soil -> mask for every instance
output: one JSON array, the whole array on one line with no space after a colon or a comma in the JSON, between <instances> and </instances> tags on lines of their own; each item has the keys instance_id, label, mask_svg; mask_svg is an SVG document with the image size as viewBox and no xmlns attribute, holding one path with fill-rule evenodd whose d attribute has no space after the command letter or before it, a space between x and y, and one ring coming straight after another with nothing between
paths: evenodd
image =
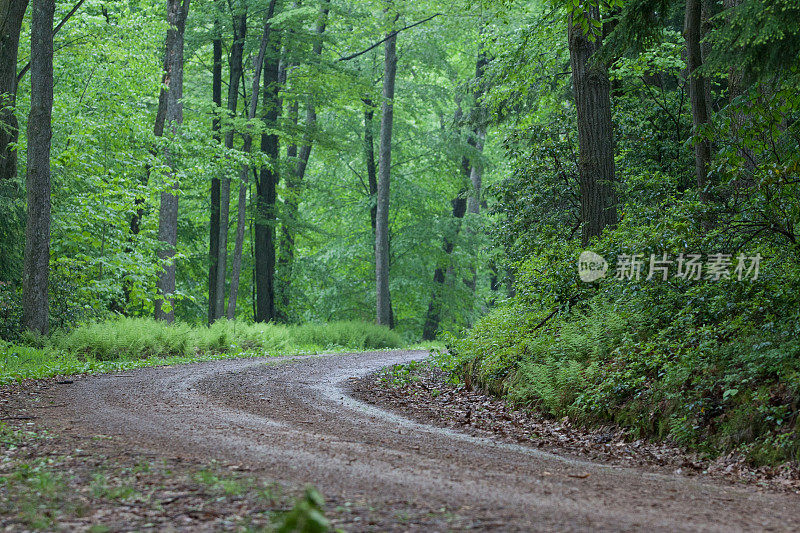
<instances>
[{"instance_id":1,"label":"soil","mask_svg":"<svg viewBox=\"0 0 800 533\"><path fill-rule=\"evenodd\" d=\"M795 493L767 491L748 485L734 485L707 478L657 471L645 465L593 461L489 437L419 422L356 399L350 393L364 377L386 366L425 358L426 352L398 351L344 355L221 361L53 381L5 393L0 417L58 436L50 443L75 456L75 447L124 463L132 456L156 457L164 464L204 465L213 460L222 468L241 470L257 484L276 482L289 494L311 483L327 498L326 512L335 526L352 531L396 531L493 530L513 531L660 530L669 531L796 530L800 509L800 497ZM187 516L185 508L172 508L146 522L112 522L112 530L159 528L159 524L186 531L244 527L225 516L237 508L236 517L264 511L245 494L236 502L223 501L205 520L202 513ZM168 468L165 477L183 478ZM186 492L180 487L170 486L170 492Z\"/></svg>"}]
</instances>

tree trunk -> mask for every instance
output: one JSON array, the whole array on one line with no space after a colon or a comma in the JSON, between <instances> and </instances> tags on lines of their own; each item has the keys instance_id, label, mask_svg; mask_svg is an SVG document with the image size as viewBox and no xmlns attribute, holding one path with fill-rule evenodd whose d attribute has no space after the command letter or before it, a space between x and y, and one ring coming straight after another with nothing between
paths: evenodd
<instances>
[{"instance_id":1,"label":"tree trunk","mask_svg":"<svg viewBox=\"0 0 800 533\"><path fill-rule=\"evenodd\" d=\"M441 313L443 306L443 290L445 283L447 269L446 265L438 265L434 273L434 289L430 299L423 330L422 340L434 340L441 321ZM452 209L452 216L456 223L452 236L445 235L443 246L444 256L449 257L454 250L455 240L460 232L461 222L467 210L467 200L464 193L468 191L464 189L451 201ZM466 176L469 172L469 164L465 157L462 163Z\"/></svg>"},{"instance_id":2,"label":"tree trunk","mask_svg":"<svg viewBox=\"0 0 800 533\"><path fill-rule=\"evenodd\" d=\"M473 132L472 143L479 155L483 152L486 135L486 112L480 102L483 92L484 83L483 76L488 60L482 50L477 57L474 82L475 86L473 93L474 100L472 112ZM471 193L467 202L467 212L474 215L479 215L481 204L483 166L482 162L478 156L471 163L469 178L471 185ZM477 284L477 272L474 265L471 269L471 277L464 282L474 294Z\"/></svg>"},{"instance_id":3,"label":"tree trunk","mask_svg":"<svg viewBox=\"0 0 800 533\"><path fill-rule=\"evenodd\" d=\"M286 323L291 321L290 311L291 307L291 286L294 275L295 244L300 192L309 160L313 144L311 137L317 121L315 102L311 100L307 103L305 125L307 131L298 155L296 145L293 156L287 149L291 169L286 178L286 195L284 199L284 218L285 222L281 227L277 270L276 299L276 321ZM315 30L315 40L311 50L314 57L319 57L323 49L322 37L326 29L330 4L328 0L323 0L319 12ZM291 121L297 126L297 104L295 101ZM291 166L293 157L298 157L294 167Z\"/></svg>"},{"instance_id":4,"label":"tree trunk","mask_svg":"<svg viewBox=\"0 0 800 533\"><path fill-rule=\"evenodd\" d=\"M577 115L579 154L578 166L580 179L581 215L582 223L582 240L584 247L592 239L601 235L605 227L615 225L617 221L616 204L613 129L611 116L610 85L607 68L592 56L600 47L599 35L593 43L583 33L580 26L573 25L571 15L568 26L568 37L573 86ZM586 16L594 20L599 20L599 9L594 7L587 10Z\"/></svg>"},{"instance_id":5,"label":"tree trunk","mask_svg":"<svg viewBox=\"0 0 800 533\"><path fill-rule=\"evenodd\" d=\"M488 59L482 50L478 55L476 62L473 97L474 97L472 116L474 141L474 146L479 154L483 151L486 135L486 112L480 101L484 92L484 83L483 78ZM471 166L469 177L472 187L472 193L468 200L467 212L477 215L480 211L482 188L483 165L477 157L475 160L470 162Z\"/></svg>"},{"instance_id":6,"label":"tree trunk","mask_svg":"<svg viewBox=\"0 0 800 533\"><path fill-rule=\"evenodd\" d=\"M13 145L17 142L19 134L15 107L17 87L17 66L19 42L22 23L29 0L0 0L0 20L4 21L0 28L0 182L13 179L16 175L17 169L17 154L16 149Z\"/></svg>"},{"instance_id":7,"label":"tree trunk","mask_svg":"<svg viewBox=\"0 0 800 533\"><path fill-rule=\"evenodd\" d=\"M50 243L50 214L51 210L50 187L50 155L52 132L51 122L53 99L53 32L54 0L34 0L31 31L31 104L27 129L28 140L26 185L28 210L24 256L23 287L23 326L46 336L48 332L48 317L49 305L48 294Z\"/></svg>"},{"instance_id":8,"label":"tree trunk","mask_svg":"<svg viewBox=\"0 0 800 533\"><path fill-rule=\"evenodd\" d=\"M380 141L376 203L376 220L375 243L376 269L376 324L392 326L392 314L389 283L389 213L392 133L393 119L393 104L397 63L396 45L397 37L395 33L389 33L385 42L385 58L383 82L383 100L381 110Z\"/></svg>"},{"instance_id":9,"label":"tree trunk","mask_svg":"<svg viewBox=\"0 0 800 533\"><path fill-rule=\"evenodd\" d=\"M750 189L755 185L754 175L757 165L756 156L752 149L746 146L741 131L747 126L747 113L736 107L735 100L744 93L744 80L741 71L734 66L729 69L728 76L728 87L729 105L733 110L731 117L731 138L736 145L738 155L742 158L745 172L739 178L732 180L732 185L736 194L748 194ZM726 10L733 10L742 4L742 0L724 0L724 6Z\"/></svg>"},{"instance_id":10,"label":"tree trunk","mask_svg":"<svg viewBox=\"0 0 800 533\"><path fill-rule=\"evenodd\" d=\"M235 316L242 260L243 245L246 221L246 211L249 165L243 165L240 174L241 179L238 200L238 209L236 239L233 255L229 302L228 301L227 317L232 320ZM264 21L264 27L257 57L254 64L254 74L252 82L252 88L248 111L248 120L254 119L256 114L260 90L261 74L266 61L267 49L272 31L270 19L274 16L277 0L271 0ZM244 143L243 149L245 153L250 153L252 149L252 135L246 131L243 135ZM254 307L256 302L254 297Z\"/></svg>"},{"instance_id":11,"label":"tree trunk","mask_svg":"<svg viewBox=\"0 0 800 533\"><path fill-rule=\"evenodd\" d=\"M220 246L220 179L215 175L211 181L211 208L209 228L209 264L208 287L209 293L207 324L213 323L219 316L216 306L216 284ZM215 108L215 113L219 111L221 106L222 90L222 47L220 17L220 0L215 0L215 11L213 49L212 84L212 98ZM215 140L220 143L220 122L218 116L215 114L212 123L212 129Z\"/></svg>"},{"instance_id":12,"label":"tree trunk","mask_svg":"<svg viewBox=\"0 0 800 533\"><path fill-rule=\"evenodd\" d=\"M248 180L249 167L245 166L240 170L240 184L238 198L237 226L231 270L231 274L230 291L226 316L228 320L233 320L235 317L242 260L243 246L246 223L246 211ZM252 145L252 140L250 136L247 136L244 141L243 151L250 152Z\"/></svg>"},{"instance_id":13,"label":"tree trunk","mask_svg":"<svg viewBox=\"0 0 800 533\"><path fill-rule=\"evenodd\" d=\"M472 193L470 189L472 171L470 161L465 155L461 157L461 170L462 186L460 191L451 202L453 219L457 222L452 235L445 233L442 247L445 257L449 258L454 249L456 239L460 233L462 220L468 209L468 197L472 198ZM443 306L444 287L450 267L444 264L440 264L435 269L433 279L434 285L424 323L422 336L423 340L434 340L441 321L441 313ZM458 128L463 118L462 106L457 100L457 107L452 121ZM473 145L473 139L468 138L466 144Z\"/></svg>"},{"instance_id":14,"label":"tree trunk","mask_svg":"<svg viewBox=\"0 0 800 533\"><path fill-rule=\"evenodd\" d=\"M225 285L227 274L227 255L231 181L226 172L220 181L220 221L218 229L218 238L219 244L216 260L215 297L214 306L215 318L220 318L226 313L225 304ZM229 79L227 99L227 111L230 118L235 116L238 103L239 87L243 69L243 52L246 35L247 23L247 16L246 5L244 5L241 12L233 15L233 42L231 48L229 60ZM225 148L233 149L234 133L232 129L225 134Z\"/></svg>"},{"instance_id":15,"label":"tree trunk","mask_svg":"<svg viewBox=\"0 0 800 533\"><path fill-rule=\"evenodd\" d=\"M702 49L701 45L702 31L702 0L686 0L684 32L687 52L687 65L689 80L689 94L691 105L693 123L695 166L696 181L702 203L708 203L709 197L707 177L711 154L710 142L706 139L703 130L709 123L709 113L706 95L708 91L706 78L696 71L702 66Z\"/></svg>"},{"instance_id":16,"label":"tree trunk","mask_svg":"<svg viewBox=\"0 0 800 533\"><path fill-rule=\"evenodd\" d=\"M155 303L155 319L174 322L174 300L176 269L174 258L177 242L178 200L177 194L179 187L175 171L176 159L168 147L165 151L165 161L171 169L166 178L168 182L172 180L171 191L162 191L159 218L158 239L163 243L158 255L164 270L159 274L157 281L158 297ZM184 33L190 0L168 0L168 20L170 27L167 34L165 68L166 101L164 121L165 127L170 129L172 137L176 136L178 128L182 122L183 56Z\"/></svg>"},{"instance_id":17,"label":"tree trunk","mask_svg":"<svg viewBox=\"0 0 800 533\"><path fill-rule=\"evenodd\" d=\"M374 105L371 99L363 99L364 105L364 156L368 180L369 194L371 199L370 216L373 238L376 231L377 211L377 171L375 163L373 132Z\"/></svg>"},{"instance_id":18,"label":"tree trunk","mask_svg":"<svg viewBox=\"0 0 800 533\"><path fill-rule=\"evenodd\" d=\"M279 175L278 171L279 159L279 143L277 134L269 132L261 134L261 151L269 159L269 164L261 167L256 185L256 203L254 227L255 247L256 322L268 322L275 319L275 267L276 255L275 251L276 191ZM279 91L280 87L279 80L280 52L279 39L274 34L264 58L262 117L265 127L275 129L280 112Z\"/></svg>"}]
</instances>

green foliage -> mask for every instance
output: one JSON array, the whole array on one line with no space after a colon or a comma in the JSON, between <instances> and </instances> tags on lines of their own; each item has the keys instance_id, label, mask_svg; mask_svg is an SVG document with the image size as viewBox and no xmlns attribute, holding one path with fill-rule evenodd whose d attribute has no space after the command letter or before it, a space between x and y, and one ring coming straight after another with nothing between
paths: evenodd
<instances>
[{"instance_id":1,"label":"green foliage","mask_svg":"<svg viewBox=\"0 0 800 533\"><path fill-rule=\"evenodd\" d=\"M68 352L92 357L98 360L142 359L167 355L182 356L188 355L194 347L190 342L191 328L186 325L171 325L151 319L140 318L138 319L118 319L91 324L77 328L55 342L58 347Z\"/></svg>"},{"instance_id":2,"label":"green foliage","mask_svg":"<svg viewBox=\"0 0 800 533\"><path fill-rule=\"evenodd\" d=\"M53 528L59 513L65 512L81 514L81 510L78 505L67 497L66 485L62 474L56 473L42 460L35 461L18 465L6 476L0 476L0 489L10 498L4 498L0 504L0 512L7 515L15 515L26 526L36 530Z\"/></svg>"},{"instance_id":3,"label":"green foliage","mask_svg":"<svg viewBox=\"0 0 800 533\"><path fill-rule=\"evenodd\" d=\"M284 326L269 324L249 324L225 321L219 321L209 328L197 327L193 328L184 324L168 324L148 318L128 319L115 319L82 326L55 340L55 345L66 352L90 356L99 360L142 359L167 356L185 356L200 352L231 352L255 350L273 354L290 350L317 350L344 348L353 350L395 348L404 345L399 335L385 327L365 323L343 322L320 325Z\"/></svg>"},{"instance_id":4,"label":"green foliage","mask_svg":"<svg viewBox=\"0 0 800 533\"><path fill-rule=\"evenodd\" d=\"M118 318L81 326L67 333L56 334L49 338L28 338L32 345L13 344L0 340L0 384L16 380L74 374L116 371L124 369L239 357L250 357L367 350L404 347L404 343L399 335L386 327L365 323L345 322L322 325L289 326L220 321L209 327L193 327L179 323L171 325L145 318Z\"/></svg>"},{"instance_id":5,"label":"green foliage","mask_svg":"<svg viewBox=\"0 0 800 533\"><path fill-rule=\"evenodd\" d=\"M795 73L800 64L800 30L795 22L800 18L800 7L794 0L744 0L733 7L728 9L717 15L717 24L712 37L716 44L709 58L709 67L715 69L734 68L751 77L768 78L776 72L786 71Z\"/></svg>"},{"instance_id":6,"label":"green foliage","mask_svg":"<svg viewBox=\"0 0 800 533\"><path fill-rule=\"evenodd\" d=\"M796 28L783 19L796 9L781 2L747 1L717 15L705 45L712 51L703 73L712 80L712 122L693 135L679 6L672 2L645 0L624 3L600 59L610 61L620 223L588 247L611 263L606 277L590 284L579 281L576 267L580 213L576 131L570 86L551 74L550 84L515 75L536 65L548 74L566 66L564 43L539 61L525 53L542 48L551 35L534 31L547 14L523 19L521 30L498 38L500 53L490 73L498 82L488 95L503 135L508 164L504 178L491 188L496 223L491 228L494 243L505 251L505 266L514 276L514 296L462 334L448 337L452 368L463 380L554 415L590 424L612 421L629 428L631 434L668 439L715 455L737 449L757 464L799 460L800 430L797 403L800 350L797 340L800 299L800 210L796 185L800 166L796 54L780 55L794 46ZM667 253L674 259L681 253L721 253L763 257L758 279L679 279L674 264L668 279L647 279L650 257ZM704 202L697 188L692 143L705 137L714 146ZM615 264L621 254L642 254L644 271L637 279L616 279Z\"/></svg>"},{"instance_id":7,"label":"green foliage","mask_svg":"<svg viewBox=\"0 0 800 533\"><path fill-rule=\"evenodd\" d=\"M294 506L283 518L276 530L281 533L322 533L330 530L330 523L324 514L324 500L321 494L315 488L307 488L303 497L298 499Z\"/></svg>"},{"instance_id":8,"label":"green foliage","mask_svg":"<svg viewBox=\"0 0 800 533\"><path fill-rule=\"evenodd\" d=\"M349 321L350 322L335 322L324 324L308 324L289 328L294 342L302 346L319 346L325 348L339 347L357 350L366 349L375 349L398 348L405 344L399 334L384 326L378 326L373 324Z\"/></svg>"}]
</instances>

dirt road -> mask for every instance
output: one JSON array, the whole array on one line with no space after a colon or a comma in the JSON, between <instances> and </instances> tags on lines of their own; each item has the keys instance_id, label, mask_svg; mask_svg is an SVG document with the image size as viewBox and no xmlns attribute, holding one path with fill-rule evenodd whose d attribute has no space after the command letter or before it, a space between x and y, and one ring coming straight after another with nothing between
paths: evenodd
<instances>
[{"instance_id":1,"label":"dirt road","mask_svg":"<svg viewBox=\"0 0 800 533\"><path fill-rule=\"evenodd\" d=\"M380 518L371 524L353 522L347 528L358 530L434 530L438 529L583 531L590 530L693 530L729 531L796 530L800 527L800 496L763 493L696 480L570 460L522 446L497 443L419 424L359 402L346 394L348 378L360 376L387 365L425 357L426 353L400 351L300 358L237 360L141 370L113 375L80 378L53 391L54 408L46 410L44 423L61 431L118 436L123 444L168 455L238 462L270 478L293 484L313 483L333 502L366 501Z\"/></svg>"}]
</instances>

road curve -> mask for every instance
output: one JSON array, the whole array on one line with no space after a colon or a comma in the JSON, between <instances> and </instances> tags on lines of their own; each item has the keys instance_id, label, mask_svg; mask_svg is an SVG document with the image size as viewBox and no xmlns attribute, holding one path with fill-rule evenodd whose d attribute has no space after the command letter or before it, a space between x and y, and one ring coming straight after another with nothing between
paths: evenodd
<instances>
[{"instance_id":1,"label":"road curve","mask_svg":"<svg viewBox=\"0 0 800 533\"><path fill-rule=\"evenodd\" d=\"M79 433L117 435L121 442L164 454L238 462L270 478L293 484L311 483L336 501L366 501L376 509L392 509L393 515L449 512L454 527L481 530L626 531L630 530L789 531L800 527L800 498L795 495L763 493L698 480L577 461L542 452L533 448L499 443L417 423L360 402L346 395L347 381L387 365L426 357L426 352L396 351L341 355L233 360L138 370L119 374L77 378L71 385L58 388L55 408L48 410L46 424ZM423 529L413 524L389 521L380 526L355 525L353 529Z\"/></svg>"}]
</instances>

